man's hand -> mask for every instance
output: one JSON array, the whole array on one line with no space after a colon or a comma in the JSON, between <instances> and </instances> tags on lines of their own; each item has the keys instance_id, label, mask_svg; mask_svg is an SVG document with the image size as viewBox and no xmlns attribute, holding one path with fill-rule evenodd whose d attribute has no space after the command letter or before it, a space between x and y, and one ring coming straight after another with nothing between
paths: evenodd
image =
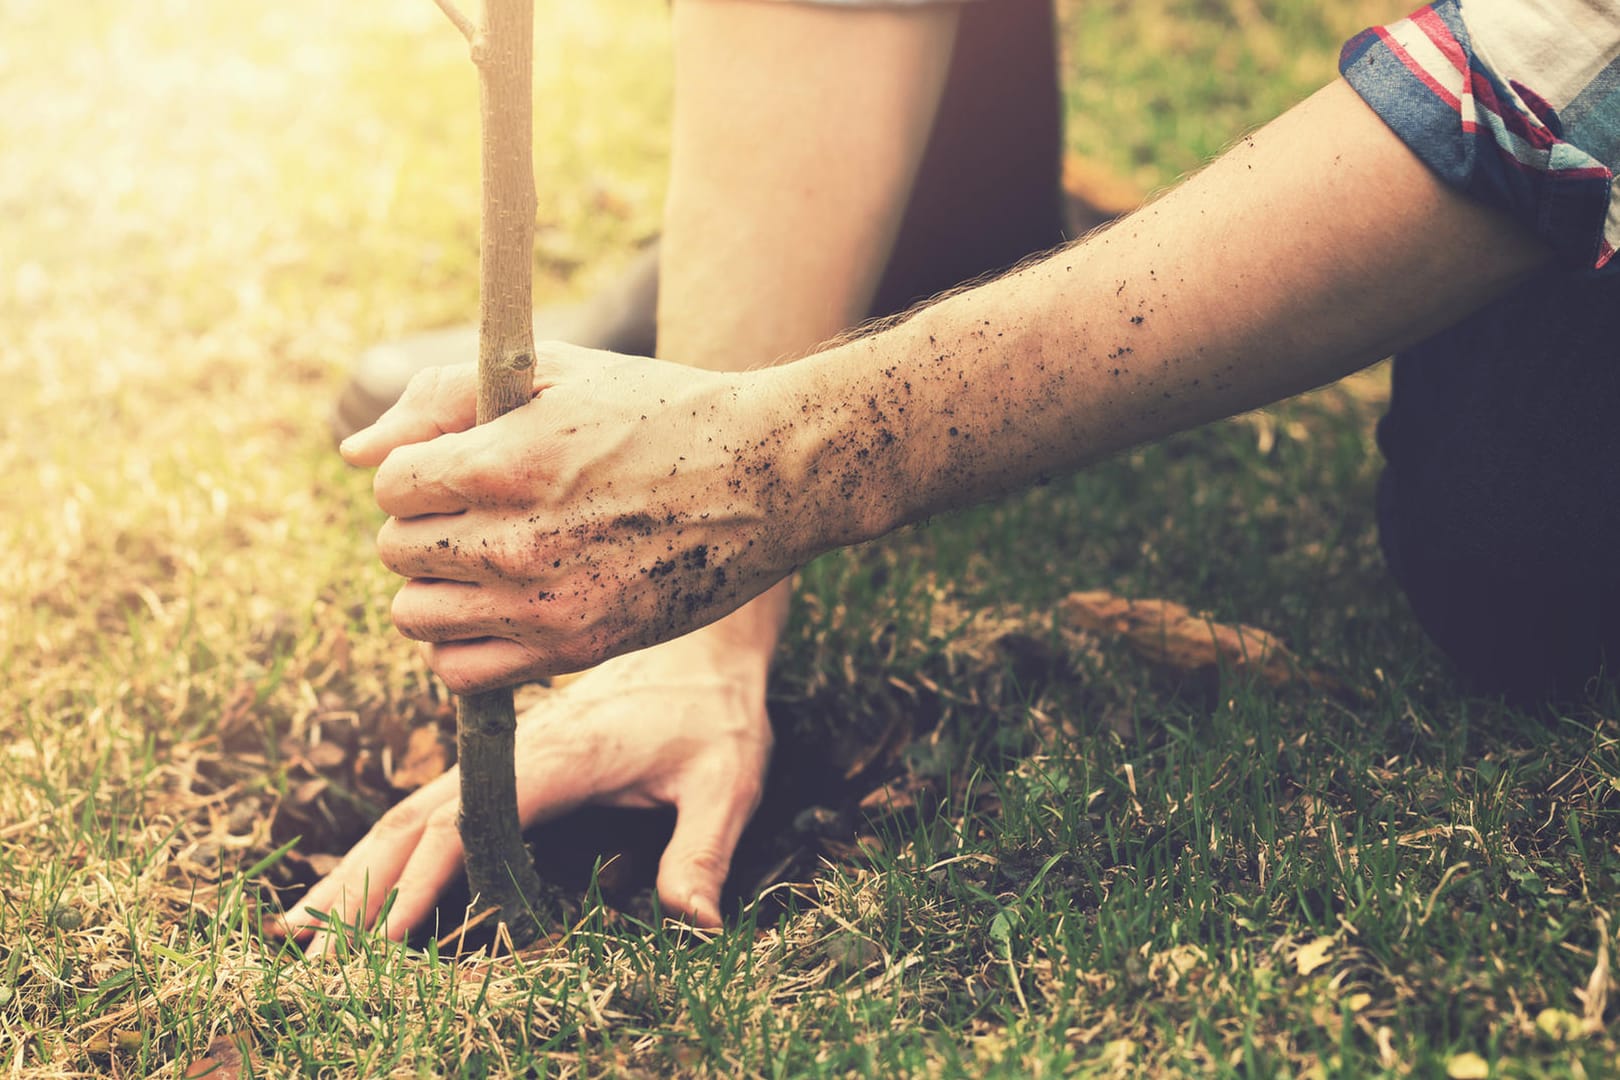
<instances>
[{"instance_id":1,"label":"man's hand","mask_svg":"<svg viewBox=\"0 0 1620 1080\"><path fill-rule=\"evenodd\" d=\"M772 740L763 702L769 647L732 650L723 635L704 630L669 644L612 660L551 695L520 718L516 746L519 812L525 826L553 818L585 804L637 807L674 806L676 827L658 868L657 891L666 910L709 928L720 924L719 897L735 845L760 796ZM391 889L399 889L384 930L398 940L427 916L441 893L464 865L457 823L459 776L452 769L391 809L285 919L282 928L293 937L317 933L310 952L323 953L331 943L321 930L327 913L350 923L373 924Z\"/></svg>"},{"instance_id":2,"label":"man's hand","mask_svg":"<svg viewBox=\"0 0 1620 1080\"><path fill-rule=\"evenodd\" d=\"M473 428L475 375L472 365L423 371L393 409L341 447L351 465L379 465L374 487L379 505L392 516L379 534L379 555L389 568L410 579L393 602L393 619L403 635L429 644L428 663L458 694L582 668L615 654L680 635L727 613L787 575L808 552L796 533L803 522L786 510L804 487L791 465L793 429L765 374L726 375L549 343L538 348L534 400L489 424Z\"/></svg>"}]
</instances>

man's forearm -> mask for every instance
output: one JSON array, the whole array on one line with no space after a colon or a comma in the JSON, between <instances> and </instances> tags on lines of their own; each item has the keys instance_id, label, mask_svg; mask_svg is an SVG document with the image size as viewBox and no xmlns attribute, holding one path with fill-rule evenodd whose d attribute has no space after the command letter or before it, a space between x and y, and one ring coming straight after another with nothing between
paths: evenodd
<instances>
[{"instance_id":1,"label":"man's forearm","mask_svg":"<svg viewBox=\"0 0 1620 1080\"><path fill-rule=\"evenodd\" d=\"M395 600L395 620L406 634L435 643L435 669L458 689L498 685L527 674L555 672L673 637L736 608L821 550L866 538L933 512L991 496L1132 445L1320 385L1449 323L1529 273L1548 257L1516 227L1440 185L1344 84L1336 84L1239 146L1200 175L1109 231L990 284L937 303L896 328L779 368L729 376L681 376L668 365L577 355L561 345L537 353L535 401L494 423L449 436L470 420L447 379L423 387L347 450L353 463L378 463L377 501L392 516L378 540L389 568L412 579Z\"/></svg>"},{"instance_id":2,"label":"man's forearm","mask_svg":"<svg viewBox=\"0 0 1620 1080\"><path fill-rule=\"evenodd\" d=\"M778 373L809 421L800 427L805 490L846 533L825 538L835 544L861 539L942 509L986 498L1140 443L1271 402L1337 378L1460 318L1546 261L1543 249L1515 224L1441 185L1345 84L1337 82L1238 145L1197 176L1111 229L994 282L939 302L894 329L833 349Z\"/></svg>"}]
</instances>

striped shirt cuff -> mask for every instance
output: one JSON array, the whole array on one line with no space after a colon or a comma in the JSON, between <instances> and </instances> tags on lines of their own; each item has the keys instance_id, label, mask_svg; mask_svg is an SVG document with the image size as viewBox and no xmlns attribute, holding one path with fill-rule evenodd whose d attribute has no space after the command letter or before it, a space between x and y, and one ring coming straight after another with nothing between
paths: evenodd
<instances>
[{"instance_id":1,"label":"striped shirt cuff","mask_svg":"<svg viewBox=\"0 0 1620 1080\"><path fill-rule=\"evenodd\" d=\"M1507 212L1553 246L1562 264L1583 269L1608 267L1620 242L1620 211L1614 179L1620 141L1620 0L1440 0L1397 22L1362 32L1343 47L1339 69L1349 83L1403 141L1446 183Z\"/></svg>"}]
</instances>

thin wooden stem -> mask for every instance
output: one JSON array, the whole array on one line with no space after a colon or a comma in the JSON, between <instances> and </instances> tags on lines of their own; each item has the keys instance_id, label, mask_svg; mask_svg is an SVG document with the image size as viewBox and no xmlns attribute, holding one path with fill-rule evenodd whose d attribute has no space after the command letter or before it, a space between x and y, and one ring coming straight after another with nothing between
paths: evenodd
<instances>
[{"instance_id":1,"label":"thin wooden stem","mask_svg":"<svg viewBox=\"0 0 1620 1080\"><path fill-rule=\"evenodd\" d=\"M453 0L433 0L436 4L467 41L471 46L475 43L478 36L477 26L459 8Z\"/></svg>"},{"instance_id":2,"label":"thin wooden stem","mask_svg":"<svg viewBox=\"0 0 1620 1080\"><path fill-rule=\"evenodd\" d=\"M532 66L533 0L485 0L483 30L469 36L479 73L482 129L482 175L478 424L486 422L531 400L534 360L532 325L532 252L536 201L532 154ZM537 938L544 917L542 886L521 835L516 796L514 747L515 713L510 689L463 696L458 708L458 745L461 780L461 830L471 890L482 906L497 907L514 943L520 947ZM450 15L449 0L435 0Z\"/></svg>"},{"instance_id":3,"label":"thin wooden stem","mask_svg":"<svg viewBox=\"0 0 1620 1080\"><path fill-rule=\"evenodd\" d=\"M485 0L484 55L479 66L483 128L480 285L480 333L478 423L484 423L527 402L532 398L534 356L532 318L533 235L536 204L532 139L532 70L533 0Z\"/></svg>"},{"instance_id":4,"label":"thin wooden stem","mask_svg":"<svg viewBox=\"0 0 1620 1080\"><path fill-rule=\"evenodd\" d=\"M514 745L515 715L511 690L501 690L463 696L458 703L458 762L461 778L461 804L458 825L465 851L470 890L480 911L494 907L501 922L505 923L517 948L533 942L550 916L549 903L522 836L516 801Z\"/></svg>"}]
</instances>

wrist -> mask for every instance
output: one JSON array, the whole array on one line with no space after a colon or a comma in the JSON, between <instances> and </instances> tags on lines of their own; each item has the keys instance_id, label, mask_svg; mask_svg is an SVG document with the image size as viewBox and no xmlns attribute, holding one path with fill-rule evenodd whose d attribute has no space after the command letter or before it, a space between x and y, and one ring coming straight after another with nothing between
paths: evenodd
<instances>
[{"instance_id":1,"label":"wrist","mask_svg":"<svg viewBox=\"0 0 1620 1080\"><path fill-rule=\"evenodd\" d=\"M640 670L679 682L719 679L744 689L750 697L763 700L772 663L791 600L791 581L784 580L720 619L676 638L612 660L608 664L634 664Z\"/></svg>"},{"instance_id":2,"label":"wrist","mask_svg":"<svg viewBox=\"0 0 1620 1080\"><path fill-rule=\"evenodd\" d=\"M776 509L793 524L800 565L826 551L867 541L885 534L907 521L905 496L913 487L907 476L906 428L912 419L905 404L887 383L899 377L892 368L885 374L871 338L862 338L769 371L780 417L783 504Z\"/></svg>"},{"instance_id":3,"label":"wrist","mask_svg":"<svg viewBox=\"0 0 1620 1080\"><path fill-rule=\"evenodd\" d=\"M784 579L735 610L688 636L701 639L707 647L727 660L763 676L768 670L787 619L792 597L792 580Z\"/></svg>"}]
</instances>

